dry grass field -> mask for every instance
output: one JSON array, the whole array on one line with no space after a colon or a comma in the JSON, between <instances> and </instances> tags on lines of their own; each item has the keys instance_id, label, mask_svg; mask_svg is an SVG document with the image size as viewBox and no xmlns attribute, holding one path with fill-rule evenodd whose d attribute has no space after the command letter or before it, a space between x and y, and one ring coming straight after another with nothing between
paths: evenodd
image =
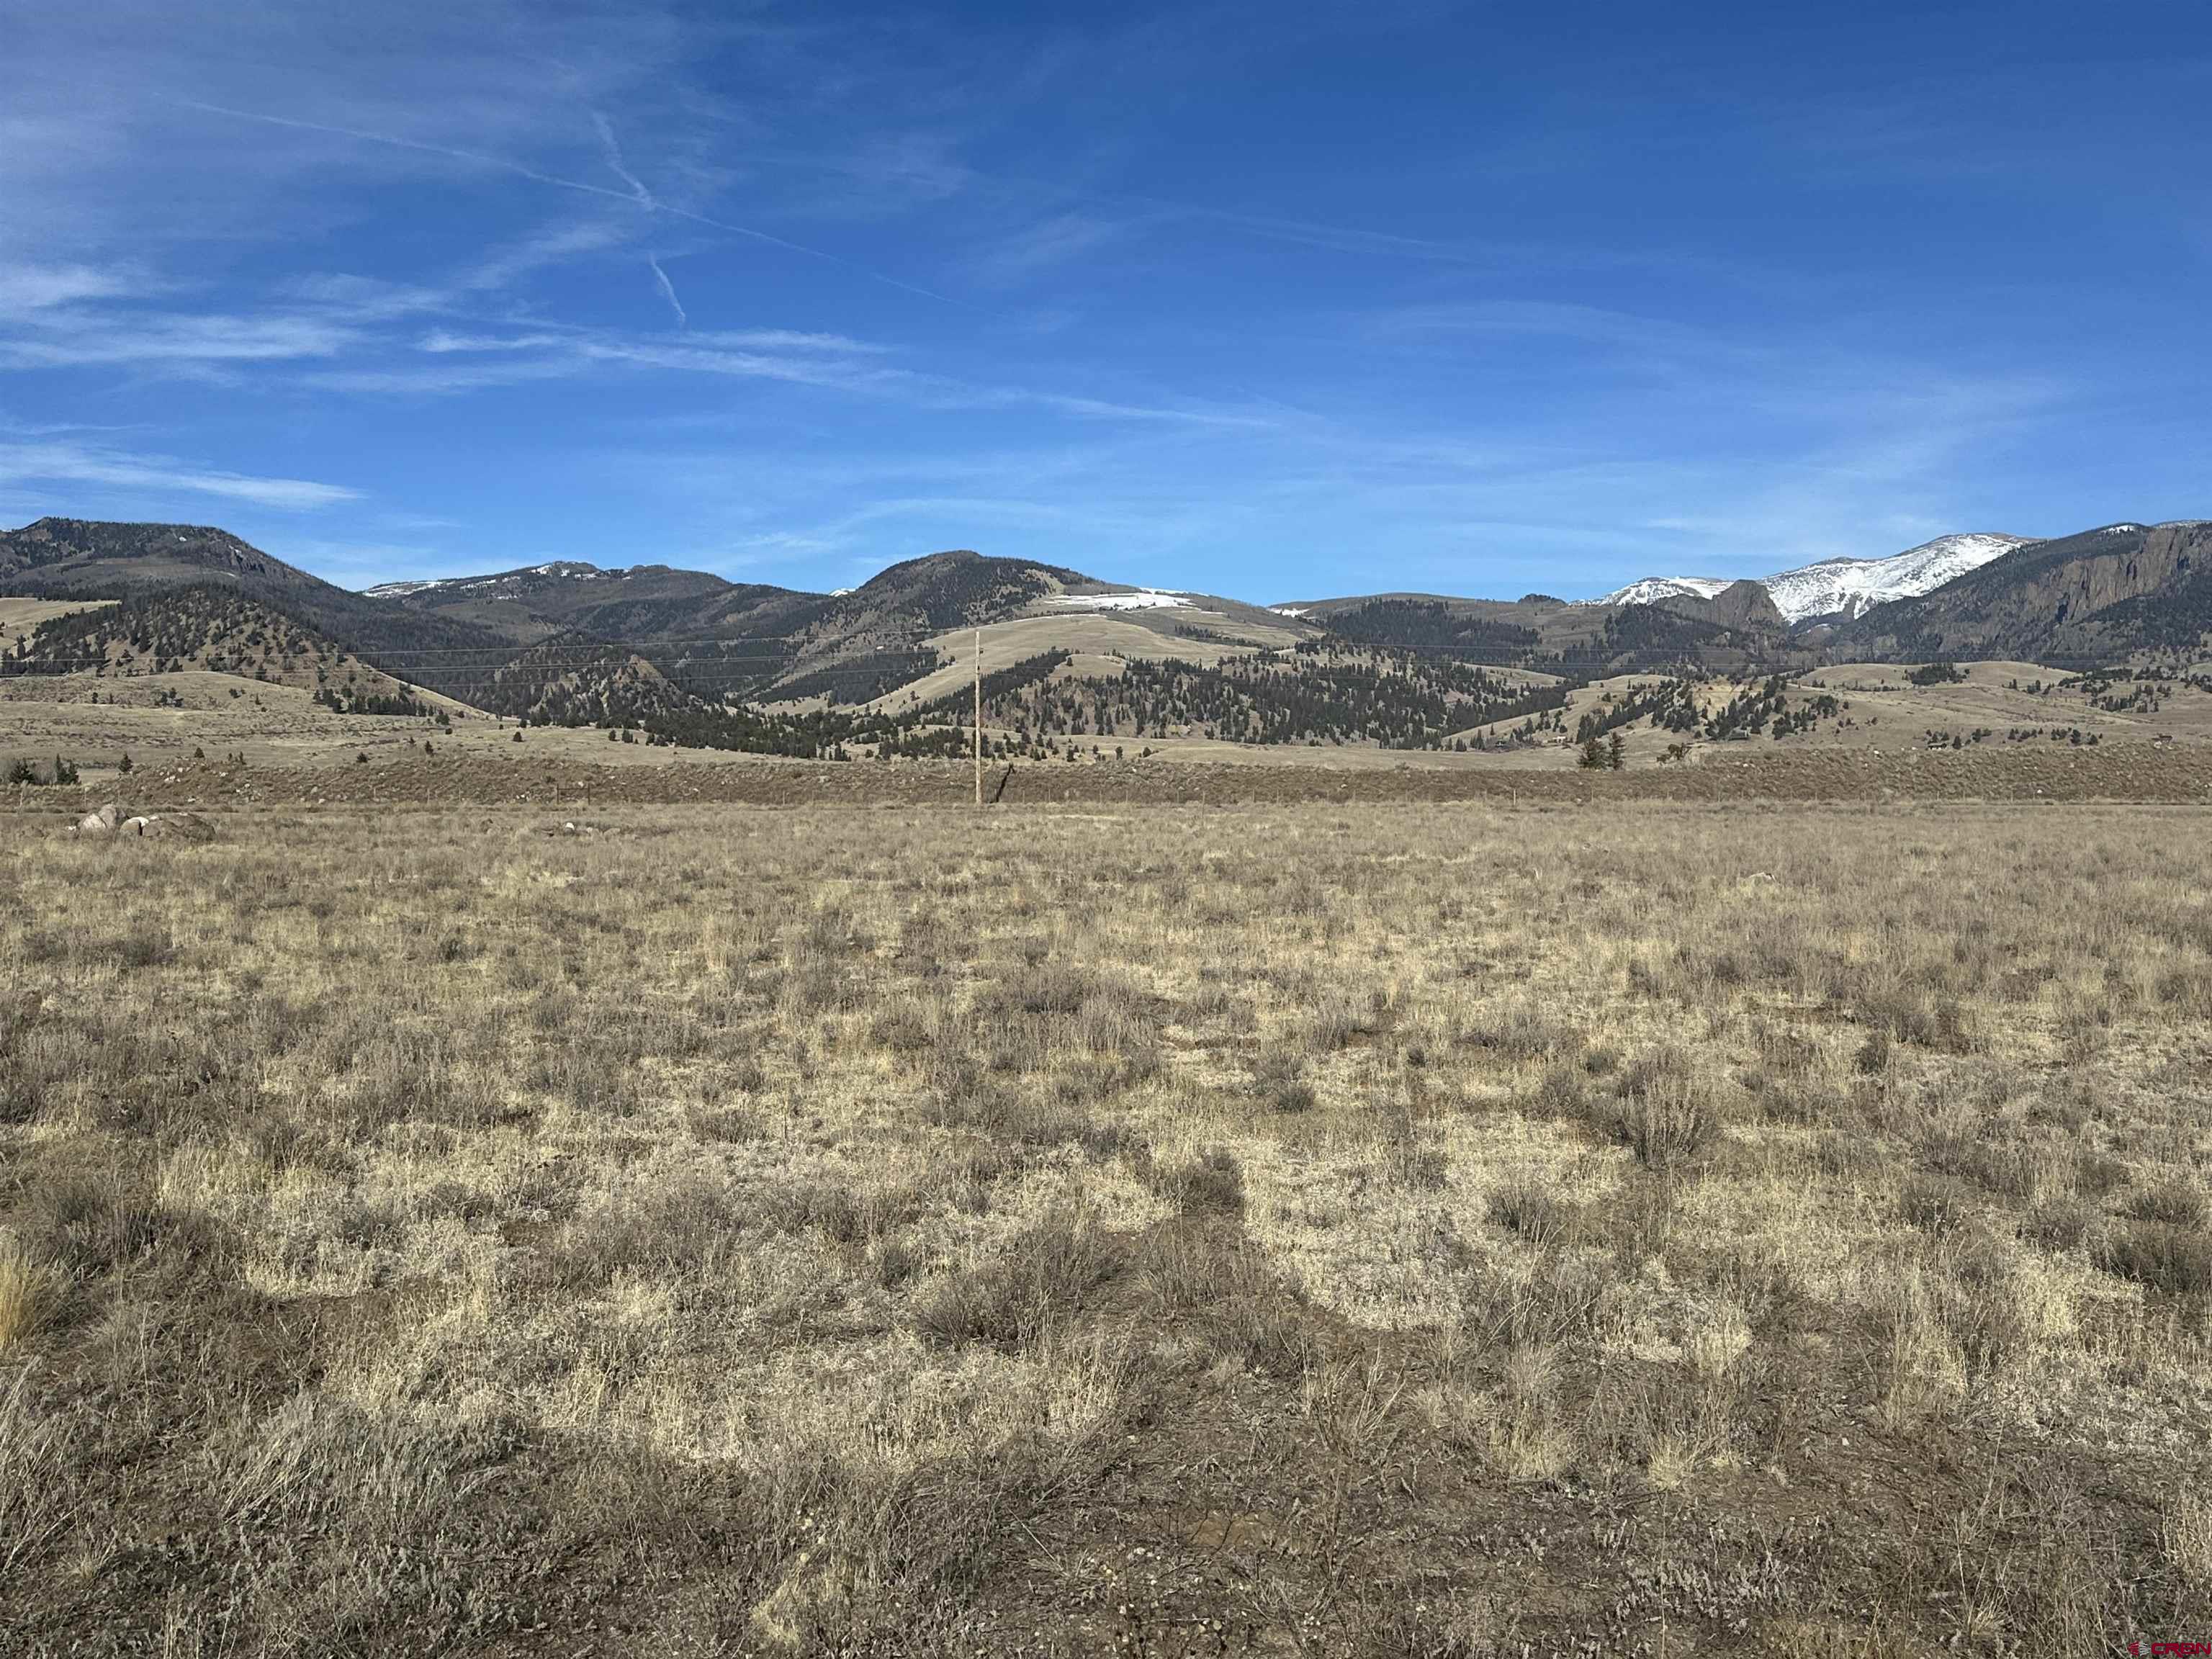
<instances>
[{"instance_id":1,"label":"dry grass field","mask_svg":"<svg viewBox=\"0 0 2212 1659\"><path fill-rule=\"evenodd\" d=\"M2198 810L1705 807L1620 802L1540 811L1451 807L600 813L580 835L524 811L231 820L211 846L73 839L30 815L0 819L0 1650L11 1655L2087 1655L2212 1635L2212 1245L2204 1231L2212 1121L2212 838Z\"/></svg>"},{"instance_id":2,"label":"dry grass field","mask_svg":"<svg viewBox=\"0 0 2212 1659\"><path fill-rule=\"evenodd\" d=\"M221 672L186 670L157 674L97 677L83 674L0 678L0 765L18 756L40 759L59 753L76 762L87 782L112 778L125 753L137 769L178 766L202 756L219 762L236 752L252 766L317 769L385 764L422 757L425 744L453 761L498 765L525 758L619 766L668 763L669 750L611 742L606 730L536 726L516 745L514 724L418 688L414 695L426 708L447 714L448 726L428 718L340 714L315 702L311 690ZM729 751L689 750L685 756L694 765L757 758Z\"/></svg>"}]
</instances>

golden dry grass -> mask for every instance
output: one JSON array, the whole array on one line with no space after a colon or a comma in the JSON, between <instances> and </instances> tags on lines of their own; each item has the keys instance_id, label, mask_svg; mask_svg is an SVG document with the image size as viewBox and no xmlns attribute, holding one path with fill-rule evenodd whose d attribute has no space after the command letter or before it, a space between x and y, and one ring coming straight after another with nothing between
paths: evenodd
<instances>
[{"instance_id":1,"label":"golden dry grass","mask_svg":"<svg viewBox=\"0 0 2212 1659\"><path fill-rule=\"evenodd\" d=\"M62 1286L60 1274L26 1248L12 1233L0 1233L0 1352L34 1334L58 1299Z\"/></svg>"},{"instance_id":2,"label":"golden dry grass","mask_svg":"<svg viewBox=\"0 0 2212 1659\"><path fill-rule=\"evenodd\" d=\"M1669 1652L2073 1653L2203 1627L2212 1254L2203 1237L2212 1030L2212 848L2201 812L1613 807L1516 812L1422 807L1073 812L664 811L599 817L583 836L515 813L232 822L213 847L77 842L20 818L1 834L0 1288L39 1275L45 1314L0 1344L0 1636L12 1652L89 1644L171 1652L1522 1653L1668 1638Z\"/></svg>"}]
</instances>

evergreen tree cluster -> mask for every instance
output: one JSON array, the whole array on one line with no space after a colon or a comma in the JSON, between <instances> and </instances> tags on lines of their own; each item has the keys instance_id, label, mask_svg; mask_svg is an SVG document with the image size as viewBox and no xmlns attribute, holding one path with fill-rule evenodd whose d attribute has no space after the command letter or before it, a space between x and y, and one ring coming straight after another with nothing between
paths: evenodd
<instances>
[{"instance_id":1,"label":"evergreen tree cluster","mask_svg":"<svg viewBox=\"0 0 2212 1659\"><path fill-rule=\"evenodd\" d=\"M104 663L101 672L124 675L145 675L191 667L277 679L305 677L328 665L340 654L335 647L293 619L243 597L234 588L210 585L159 590L43 623L27 640L0 654L0 674L60 674Z\"/></svg>"},{"instance_id":2,"label":"evergreen tree cluster","mask_svg":"<svg viewBox=\"0 0 2212 1659\"><path fill-rule=\"evenodd\" d=\"M1953 661L1937 661L1915 667L1908 671L1905 678L1912 686L1923 688L1948 684L1964 683L1967 677Z\"/></svg>"},{"instance_id":3,"label":"evergreen tree cluster","mask_svg":"<svg viewBox=\"0 0 2212 1659\"><path fill-rule=\"evenodd\" d=\"M1330 614L1325 623L1330 630L1343 639L1367 645L1488 657L1504 664L1518 663L1540 645L1540 635L1533 629L1452 610L1442 601L1409 599L1377 599Z\"/></svg>"},{"instance_id":4,"label":"evergreen tree cluster","mask_svg":"<svg viewBox=\"0 0 2212 1659\"><path fill-rule=\"evenodd\" d=\"M1048 680L1055 670L1073 659L1069 652L1056 647L981 676L981 694L988 708L999 708L1019 694ZM972 708L975 691L972 685L900 714L900 720L957 719Z\"/></svg>"},{"instance_id":5,"label":"evergreen tree cluster","mask_svg":"<svg viewBox=\"0 0 2212 1659\"><path fill-rule=\"evenodd\" d=\"M1583 714L1578 721L1574 740L1585 745L1613 731L1644 720L1669 731L1694 731L1700 723L1693 683L1685 678L1672 678L1652 684L1632 682L1626 694Z\"/></svg>"},{"instance_id":6,"label":"evergreen tree cluster","mask_svg":"<svg viewBox=\"0 0 2212 1659\"><path fill-rule=\"evenodd\" d=\"M1787 682L1782 675L1772 675L1737 692L1726 705L1705 722L1705 736L1715 741L1744 740L1765 732L1770 723L1783 712L1786 702Z\"/></svg>"},{"instance_id":7,"label":"evergreen tree cluster","mask_svg":"<svg viewBox=\"0 0 2212 1659\"><path fill-rule=\"evenodd\" d=\"M708 702L674 685L649 664L617 647L568 639L532 648L494 673L483 695L483 705L493 713L515 716L526 724L639 732L648 744L781 755L805 758L844 758L846 743L857 734L888 730L881 718L858 718L830 710L796 715L765 713L747 706Z\"/></svg>"},{"instance_id":8,"label":"evergreen tree cluster","mask_svg":"<svg viewBox=\"0 0 2212 1659\"><path fill-rule=\"evenodd\" d=\"M1603 626L1601 653L1607 660L1619 662L1626 667L1647 667L1698 659L1701 652L1727 647L1737 639L1732 630L1711 620L1686 616L1662 604L1620 606L1608 614Z\"/></svg>"},{"instance_id":9,"label":"evergreen tree cluster","mask_svg":"<svg viewBox=\"0 0 2212 1659\"><path fill-rule=\"evenodd\" d=\"M320 706L343 714L428 718L433 710L403 687L396 695L362 691L350 683L339 689L325 684L317 690L313 700Z\"/></svg>"},{"instance_id":10,"label":"evergreen tree cluster","mask_svg":"<svg viewBox=\"0 0 2212 1659\"><path fill-rule=\"evenodd\" d=\"M776 701L796 701L826 695L833 704L868 702L936 670L942 659L933 650L872 652L782 682L775 686L774 696ZM684 665L679 663L672 675L679 685L690 686Z\"/></svg>"},{"instance_id":11,"label":"evergreen tree cluster","mask_svg":"<svg viewBox=\"0 0 2212 1659\"><path fill-rule=\"evenodd\" d=\"M10 786L61 787L74 786L80 781L78 769L73 762L57 754L50 763L39 763L21 757L9 761L4 773L4 781Z\"/></svg>"},{"instance_id":12,"label":"evergreen tree cluster","mask_svg":"<svg viewBox=\"0 0 2212 1659\"><path fill-rule=\"evenodd\" d=\"M1558 707L1566 697L1564 687L1521 687L1464 663L1427 660L1412 653L1301 647L1294 653L1231 659L1210 665L1182 659L1129 660L1114 678L1052 680L1038 659L1017 667L1029 672L1029 684L995 694L986 680L987 722L1013 729L1021 745L1067 738L1165 738L1194 736L1255 744L1373 743L1408 749L1438 745L1453 731Z\"/></svg>"}]
</instances>

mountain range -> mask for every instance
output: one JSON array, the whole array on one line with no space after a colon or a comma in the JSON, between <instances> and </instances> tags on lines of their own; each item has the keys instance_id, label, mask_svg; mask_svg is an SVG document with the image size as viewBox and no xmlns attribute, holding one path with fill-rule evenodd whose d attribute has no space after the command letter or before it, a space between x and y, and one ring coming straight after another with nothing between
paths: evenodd
<instances>
[{"instance_id":1,"label":"mountain range","mask_svg":"<svg viewBox=\"0 0 2212 1659\"><path fill-rule=\"evenodd\" d=\"M1887 559L1825 561L1755 580L1650 578L1592 601L1529 594L1511 601L1423 593L1356 594L1259 606L1216 596L1115 584L1046 562L953 550L899 562L849 592L814 593L649 563L611 569L567 560L481 575L343 590L213 527L47 519L0 535L0 596L127 602L53 622L0 654L0 672L59 672L82 664L225 663L234 672L349 677L360 695L387 696L360 678L369 669L483 708L534 719L632 725L744 747L818 744L823 708L910 722L963 684L974 645L1007 697L1044 682L1123 680L1162 707L1203 708L1213 729L1352 732L1346 708L1403 738L1475 698L1493 708L1512 701L1505 681L1466 679L1469 668L1533 670L1572 680L1686 664L1720 672L1809 666L1824 660L2007 658L2055 662L2198 654L2212 638L2212 524L2118 524L2057 539L1982 534L1943 537ZM1285 714L1281 673L1334 687L1328 709Z\"/></svg>"},{"instance_id":2,"label":"mountain range","mask_svg":"<svg viewBox=\"0 0 2212 1659\"><path fill-rule=\"evenodd\" d=\"M1992 533L1968 533L1943 536L1894 556L1878 559L1834 558L1753 579L1768 592L1784 618L1794 628L1852 620L1879 605L1920 596L2033 542L2033 538ZM1650 604L1678 598L1711 599L1732 585L1723 578L1646 578L1586 603L1597 605Z\"/></svg>"}]
</instances>

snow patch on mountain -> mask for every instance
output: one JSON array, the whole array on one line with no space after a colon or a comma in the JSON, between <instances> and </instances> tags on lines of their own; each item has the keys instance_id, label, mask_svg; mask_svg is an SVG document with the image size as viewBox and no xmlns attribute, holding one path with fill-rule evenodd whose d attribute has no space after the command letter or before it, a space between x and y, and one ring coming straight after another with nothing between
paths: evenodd
<instances>
[{"instance_id":1,"label":"snow patch on mountain","mask_svg":"<svg viewBox=\"0 0 2212 1659\"><path fill-rule=\"evenodd\" d=\"M1854 618L1876 605L1924 594L2033 540L2003 534L1969 533L1942 537L1890 557L1877 559L1835 558L1754 579L1765 587L1782 615L1791 623L1830 616ZM1679 597L1711 598L1730 585L1723 580L1702 578L1649 578L1584 605L1639 605Z\"/></svg>"},{"instance_id":2,"label":"snow patch on mountain","mask_svg":"<svg viewBox=\"0 0 2212 1659\"><path fill-rule=\"evenodd\" d=\"M1134 592L1053 596L1053 602L1067 607L1096 611L1123 611L1188 607L1188 599L1180 592L1144 587Z\"/></svg>"},{"instance_id":3,"label":"snow patch on mountain","mask_svg":"<svg viewBox=\"0 0 2212 1659\"><path fill-rule=\"evenodd\" d=\"M473 592L514 585L530 577L556 577L580 580L609 580L626 574L622 569L603 569L586 562L561 561L497 575L396 581L363 589L367 597L383 599L398 598L433 591Z\"/></svg>"},{"instance_id":4,"label":"snow patch on mountain","mask_svg":"<svg viewBox=\"0 0 2212 1659\"><path fill-rule=\"evenodd\" d=\"M1838 614L1852 619L1877 605L1925 594L2026 544L2029 539L2003 534L1971 533L1943 537L1884 560L1830 560L1763 579L1779 611L1791 622Z\"/></svg>"},{"instance_id":5,"label":"snow patch on mountain","mask_svg":"<svg viewBox=\"0 0 2212 1659\"><path fill-rule=\"evenodd\" d=\"M1645 578L1595 599L1576 602L1585 605L1647 605L1674 598L1711 599L1732 585L1727 580L1700 578Z\"/></svg>"}]
</instances>

